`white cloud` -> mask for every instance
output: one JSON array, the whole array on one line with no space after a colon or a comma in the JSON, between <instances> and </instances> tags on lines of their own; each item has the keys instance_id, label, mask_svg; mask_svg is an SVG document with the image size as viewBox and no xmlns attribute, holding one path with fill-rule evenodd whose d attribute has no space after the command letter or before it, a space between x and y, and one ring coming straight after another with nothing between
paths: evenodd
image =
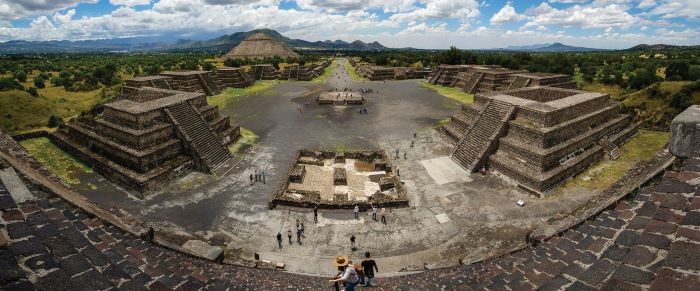
<instances>
[{"instance_id":1,"label":"white cloud","mask_svg":"<svg viewBox=\"0 0 700 291\"><path fill-rule=\"evenodd\" d=\"M499 25L505 23L512 22L516 22L525 19L525 16L517 14L513 6L507 4L501 8L501 10L494 14L490 20L491 25Z\"/></svg>"},{"instance_id":2,"label":"white cloud","mask_svg":"<svg viewBox=\"0 0 700 291\"><path fill-rule=\"evenodd\" d=\"M653 15L658 15L664 18L676 18L680 17L692 19L696 19L700 17L700 1L696 0L665 0L655 8L649 12Z\"/></svg>"},{"instance_id":3,"label":"white cloud","mask_svg":"<svg viewBox=\"0 0 700 291\"><path fill-rule=\"evenodd\" d=\"M590 0L549 0L550 3L563 3L567 4L576 3L585 3L589 1Z\"/></svg>"},{"instance_id":4,"label":"white cloud","mask_svg":"<svg viewBox=\"0 0 700 291\"><path fill-rule=\"evenodd\" d=\"M129 6L129 7L133 6L146 5L150 4L150 0L109 0L110 4L118 6Z\"/></svg>"},{"instance_id":5,"label":"white cloud","mask_svg":"<svg viewBox=\"0 0 700 291\"><path fill-rule=\"evenodd\" d=\"M53 19L54 21L60 24L66 23L72 20L72 18L75 14L76 13L75 9L70 9L72 10L68 10L65 14L62 14L58 12L55 15L54 13Z\"/></svg>"},{"instance_id":6,"label":"white cloud","mask_svg":"<svg viewBox=\"0 0 700 291\"><path fill-rule=\"evenodd\" d=\"M20 19L26 17L44 14L48 14L68 8L73 7L80 3L96 3L100 0L0 0L0 20L11 20Z\"/></svg>"},{"instance_id":7,"label":"white cloud","mask_svg":"<svg viewBox=\"0 0 700 291\"><path fill-rule=\"evenodd\" d=\"M404 23L414 21L420 21L432 19L457 19L464 20L480 16L479 5L475 0L435 0L427 3L424 8L420 8L409 12L401 13L397 13L390 16L389 20L395 23Z\"/></svg>"},{"instance_id":8,"label":"white cloud","mask_svg":"<svg viewBox=\"0 0 700 291\"><path fill-rule=\"evenodd\" d=\"M654 0L642 0L637 7L641 9L647 9L656 6L656 1Z\"/></svg>"},{"instance_id":9,"label":"white cloud","mask_svg":"<svg viewBox=\"0 0 700 291\"><path fill-rule=\"evenodd\" d=\"M640 20L639 18L630 14L626 11L627 7L614 4L600 7L592 6L588 6L582 7L577 5L561 10L553 8L544 3L537 7L526 11L531 16L526 26L551 25L559 25L565 27L600 28L614 27L627 28L637 24Z\"/></svg>"}]
</instances>

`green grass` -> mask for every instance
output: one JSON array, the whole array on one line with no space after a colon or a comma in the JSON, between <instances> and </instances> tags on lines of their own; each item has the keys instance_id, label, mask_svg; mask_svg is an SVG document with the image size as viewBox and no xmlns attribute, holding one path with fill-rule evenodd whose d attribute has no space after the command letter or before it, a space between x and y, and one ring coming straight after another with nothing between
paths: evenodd
<instances>
[{"instance_id":1,"label":"green grass","mask_svg":"<svg viewBox=\"0 0 700 291\"><path fill-rule=\"evenodd\" d=\"M233 144L229 145L229 149L233 154L237 154L242 150L254 144L258 139L260 137L253 132L245 128L241 127L240 132L241 136L239 140Z\"/></svg>"},{"instance_id":2,"label":"green grass","mask_svg":"<svg viewBox=\"0 0 700 291\"><path fill-rule=\"evenodd\" d=\"M324 73L310 81L313 83L322 83L324 82L330 77L337 65L337 60L333 59L332 63L327 67L324 69Z\"/></svg>"},{"instance_id":3,"label":"green grass","mask_svg":"<svg viewBox=\"0 0 700 291\"><path fill-rule=\"evenodd\" d=\"M598 83L591 83L589 84L584 84L582 87L583 90L588 91L604 93L608 93L613 100L621 100L623 96L633 91L623 88L616 85L609 85Z\"/></svg>"},{"instance_id":4,"label":"green grass","mask_svg":"<svg viewBox=\"0 0 700 291\"><path fill-rule=\"evenodd\" d=\"M208 104L217 106L221 109L225 108L227 105L232 104L238 101L240 97L244 96L251 95L262 92L269 89L278 83L274 80L264 80L260 81L256 81L254 85L244 88L228 88L218 95L207 97Z\"/></svg>"},{"instance_id":5,"label":"green grass","mask_svg":"<svg viewBox=\"0 0 700 291\"><path fill-rule=\"evenodd\" d=\"M20 144L45 166L65 182L69 184L81 184L77 176L78 173L92 173L92 169L88 166L82 163L62 150L47 138L44 137L20 141Z\"/></svg>"},{"instance_id":6,"label":"green grass","mask_svg":"<svg viewBox=\"0 0 700 291\"><path fill-rule=\"evenodd\" d=\"M435 85L424 81L421 84L422 87L433 90L440 94L457 102L464 104L470 104L474 102L474 94L464 93L460 88L452 87L447 87L439 85Z\"/></svg>"},{"instance_id":7,"label":"green grass","mask_svg":"<svg viewBox=\"0 0 700 291\"><path fill-rule=\"evenodd\" d=\"M352 80L359 81L366 80L368 79L364 78L358 74L354 66L353 66L348 62L346 62L345 69L346 67L346 71L351 78Z\"/></svg>"},{"instance_id":8,"label":"green grass","mask_svg":"<svg viewBox=\"0 0 700 291\"><path fill-rule=\"evenodd\" d=\"M640 130L639 134L620 148L621 157L614 161L606 159L599 162L591 166L582 173L565 183L566 184L557 191L562 192L566 189L572 187L601 190L609 187L615 182L624 176L625 173L639 162L651 160L657 152L663 148L668 142L669 138L669 133L643 130Z\"/></svg>"}]
</instances>

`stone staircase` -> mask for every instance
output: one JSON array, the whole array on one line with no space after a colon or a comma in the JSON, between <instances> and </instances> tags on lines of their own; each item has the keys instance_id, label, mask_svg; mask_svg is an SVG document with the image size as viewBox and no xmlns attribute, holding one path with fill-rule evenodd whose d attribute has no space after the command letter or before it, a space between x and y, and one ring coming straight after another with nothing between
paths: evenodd
<instances>
[{"instance_id":1,"label":"stone staircase","mask_svg":"<svg viewBox=\"0 0 700 291\"><path fill-rule=\"evenodd\" d=\"M529 78L518 76L516 76L512 83L509 85L508 89L515 89L527 87L531 81L531 79Z\"/></svg>"},{"instance_id":2,"label":"stone staircase","mask_svg":"<svg viewBox=\"0 0 700 291\"><path fill-rule=\"evenodd\" d=\"M157 79L155 80L151 80L150 83L152 87L157 88L166 89L171 90L172 89L170 85L166 80L162 79Z\"/></svg>"},{"instance_id":3,"label":"stone staircase","mask_svg":"<svg viewBox=\"0 0 700 291\"><path fill-rule=\"evenodd\" d=\"M617 160L621 155L618 147L608 139L604 138L599 141L599 143L603 148L605 152L606 153L607 153L611 160Z\"/></svg>"},{"instance_id":4,"label":"stone staircase","mask_svg":"<svg viewBox=\"0 0 700 291\"><path fill-rule=\"evenodd\" d=\"M464 111L463 111L450 117L450 121L441 127L441 132L447 137L449 142L453 144L457 144L464 136L465 132L469 130L470 124L470 119Z\"/></svg>"},{"instance_id":5,"label":"stone staircase","mask_svg":"<svg viewBox=\"0 0 700 291\"><path fill-rule=\"evenodd\" d=\"M429 80L429 83L432 84L436 84L437 81L439 77L442 73L444 69L442 68L438 68L436 72L433 74Z\"/></svg>"},{"instance_id":6,"label":"stone staircase","mask_svg":"<svg viewBox=\"0 0 700 291\"><path fill-rule=\"evenodd\" d=\"M504 102L493 100L489 100L481 113L474 123L465 134L452 153L452 159L467 171L476 171L488 155L494 151L499 137L505 133L504 129L508 120L510 120L515 110L515 106Z\"/></svg>"},{"instance_id":7,"label":"stone staircase","mask_svg":"<svg viewBox=\"0 0 700 291\"><path fill-rule=\"evenodd\" d=\"M231 157L228 150L210 127L202 115L196 110L190 102L185 102L168 107L166 110L180 132L185 138L189 147L201 164L200 169L212 172Z\"/></svg>"},{"instance_id":8,"label":"stone staircase","mask_svg":"<svg viewBox=\"0 0 700 291\"><path fill-rule=\"evenodd\" d=\"M206 75L202 74L198 74L197 76L200 81L202 87L205 92L208 96L212 96L220 94L221 92L210 76L208 74Z\"/></svg>"},{"instance_id":9,"label":"stone staircase","mask_svg":"<svg viewBox=\"0 0 700 291\"><path fill-rule=\"evenodd\" d=\"M474 72L468 80L467 80L463 89L465 93L474 93L476 90L476 88L479 83L483 77L484 74L480 72Z\"/></svg>"}]
</instances>

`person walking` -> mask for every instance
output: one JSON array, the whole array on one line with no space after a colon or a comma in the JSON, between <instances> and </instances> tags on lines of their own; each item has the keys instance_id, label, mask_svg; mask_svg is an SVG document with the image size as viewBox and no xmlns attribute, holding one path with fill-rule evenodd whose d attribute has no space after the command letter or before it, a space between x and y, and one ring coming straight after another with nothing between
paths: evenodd
<instances>
[{"instance_id":1,"label":"person walking","mask_svg":"<svg viewBox=\"0 0 700 291\"><path fill-rule=\"evenodd\" d=\"M352 251L353 250L355 250L355 246L356 238L353 233L350 238L351 244Z\"/></svg>"},{"instance_id":2,"label":"person walking","mask_svg":"<svg viewBox=\"0 0 700 291\"><path fill-rule=\"evenodd\" d=\"M400 170L398 165L396 168L397 177L398 176L400 176Z\"/></svg>"},{"instance_id":3,"label":"person walking","mask_svg":"<svg viewBox=\"0 0 700 291\"><path fill-rule=\"evenodd\" d=\"M262 171L262 181L265 185L266 182L265 177L265 173L266 172ZM405 154L404 157L405 159Z\"/></svg>"},{"instance_id":4,"label":"person walking","mask_svg":"<svg viewBox=\"0 0 700 291\"><path fill-rule=\"evenodd\" d=\"M407 158L407 152L404 152L404 153L403 157L405 161Z\"/></svg>"},{"instance_id":5,"label":"person walking","mask_svg":"<svg viewBox=\"0 0 700 291\"><path fill-rule=\"evenodd\" d=\"M255 170L255 182L258 182L259 180L259 174L258 170Z\"/></svg>"},{"instance_id":6,"label":"person walking","mask_svg":"<svg viewBox=\"0 0 700 291\"><path fill-rule=\"evenodd\" d=\"M385 208L382 208L381 211L380 215L381 217L381 222L384 224L388 223L386 221L386 212Z\"/></svg>"},{"instance_id":7,"label":"person walking","mask_svg":"<svg viewBox=\"0 0 700 291\"><path fill-rule=\"evenodd\" d=\"M292 234L291 229L288 229L288 234L287 232L288 236L289 243L291 246L292 242Z\"/></svg>"},{"instance_id":8,"label":"person walking","mask_svg":"<svg viewBox=\"0 0 700 291\"><path fill-rule=\"evenodd\" d=\"M302 231L300 225L297 229L297 241L300 245L301 243L301 233Z\"/></svg>"},{"instance_id":9,"label":"person walking","mask_svg":"<svg viewBox=\"0 0 700 291\"><path fill-rule=\"evenodd\" d=\"M303 221L300 225L301 235L304 236L305 226L304 228L304 224Z\"/></svg>"},{"instance_id":10,"label":"person walking","mask_svg":"<svg viewBox=\"0 0 700 291\"><path fill-rule=\"evenodd\" d=\"M354 291L356 286L360 283L360 278L357 272L354 267L353 262L346 257L338 257L335 262L336 266L342 265L346 267L342 275L338 278L329 280L329 282L333 283L344 282L345 284L345 291Z\"/></svg>"},{"instance_id":11,"label":"person walking","mask_svg":"<svg viewBox=\"0 0 700 291\"><path fill-rule=\"evenodd\" d=\"M372 218L375 222L377 219L376 220L377 213L377 207L372 204L371 203L372 213Z\"/></svg>"},{"instance_id":12,"label":"person walking","mask_svg":"<svg viewBox=\"0 0 700 291\"><path fill-rule=\"evenodd\" d=\"M395 148L395 159L398 159L399 157L400 151L401 150L397 148L396 150Z\"/></svg>"},{"instance_id":13,"label":"person walking","mask_svg":"<svg viewBox=\"0 0 700 291\"><path fill-rule=\"evenodd\" d=\"M356 204L354 208L354 215L355 219L359 219L359 206Z\"/></svg>"},{"instance_id":14,"label":"person walking","mask_svg":"<svg viewBox=\"0 0 700 291\"><path fill-rule=\"evenodd\" d=\"M318 221L318 205L316 205L318 204L314 205L313 214L314 212L314 223L317 223Z\"/></svg>"},{"instance_id":15,"label":"person walking","mask_svg":"<svg viewBox=\"0 0 700 291\"><path fill-rule=\"evenodd\" d=\"M253 173L251 173L250 176L250 183L252 186L254 182L253 181Z\"/></svg>"},{"instance_id":16,"label":"person walking","mask_svg":"<svg viewBox=\"0 0 700 291\"><path fill-rule=\"evenodd\" d=\"M374 277L375 269L377 273L378 272L378 268L376 263L375 261L371 259L370 252L365 252L365 258L366 259L361 262L362 269L364 270L364 280L365 282L364 287L372 287L371 282Z\"/></svg>"},{"instance_id":17,"label":"person walking","mask_svg":"<svg viewBox=\"0 0 700 291\"><path fill-rule=\"evenodd\" d=\"M278 247L281 248L282 248L282 236L280 232L279 231L276 237L278 242Z\"/></svg>"}]
</instances>

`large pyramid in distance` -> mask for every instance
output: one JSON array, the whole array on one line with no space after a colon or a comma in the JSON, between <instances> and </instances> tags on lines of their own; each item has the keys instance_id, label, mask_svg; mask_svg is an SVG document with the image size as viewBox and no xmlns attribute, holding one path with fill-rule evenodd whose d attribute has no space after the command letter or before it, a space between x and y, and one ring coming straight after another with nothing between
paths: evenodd
<instances>
[{"instance_id":1,"label":"large pyramid in distance","mask_svg":"<svg viewBox=\"0 0 700 291\"><path fill-rule=\"evenodd\" d=\"M242 59L246 58L257 59L268 57L279 56L283 58L294 57L298 57L298 54L294 52L283 44L281 41L276 40L264 33L255 33L243 41L226 55L222 56L222 60L229 59Z\"/></svg>"}]
</instances>

